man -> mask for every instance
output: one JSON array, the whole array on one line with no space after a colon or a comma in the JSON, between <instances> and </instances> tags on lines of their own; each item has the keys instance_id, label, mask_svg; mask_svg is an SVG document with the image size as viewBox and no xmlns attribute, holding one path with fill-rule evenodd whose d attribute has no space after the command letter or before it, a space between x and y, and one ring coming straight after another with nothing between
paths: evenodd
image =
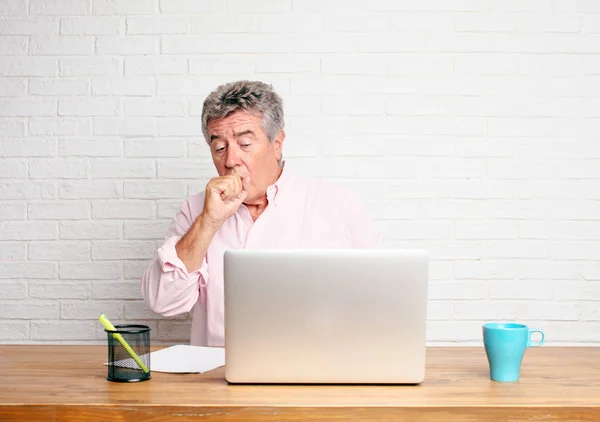
<instances>
[{"instance_id":1,"label":"man","mask_svg":"<svg viewBox=\"0 0 600 422\"><path fill-rule=\"evenodd\" d=\"M240 81L218 87L204 101L202 116L203 133L208 144L218 176L208 181L205 192L191 196L183 204L175 217L156 258L146 270L141 283L144 300L153 312L170 317L193 310L191 345L224 346L223 254L226 249L251 248L367 248L381 246L381 241L360 203L350 193L319 180L300 177L282 159L282 149L285 137L282 101L270 86L260 82Z\"/></svg>"}]
</instances>

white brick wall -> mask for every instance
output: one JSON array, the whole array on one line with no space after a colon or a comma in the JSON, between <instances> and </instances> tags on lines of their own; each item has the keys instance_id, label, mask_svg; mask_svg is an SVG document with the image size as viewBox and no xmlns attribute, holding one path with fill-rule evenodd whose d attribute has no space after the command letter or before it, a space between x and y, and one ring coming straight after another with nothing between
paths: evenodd
<instances>
[{"instance_id":1,"label":"white brick wall","mask_svg":"<svg viewBox=\"0 0 600 422\"><path fill-rule=\"evenodd\" d=\"M430 343L479 343L481 322L491 319L522 321L546 330L548 343L600 343L600 127L600 2L592 0L428 0L415 2L402 0L1 0L0 5L0 342L102 342L105 334L96 319L102 311L115 322L149 323L154 342L185 342L189 337L189 318L185 315L166 320L150 313L141 302L139 280L184 197L200 190L214 173L202 135L199 118L204 97L220 83L245 78L271 82L284 98L288 139L283 153L290 163L309 175L321 176L356 190L366 203L390 247L426 247L431 253L428 336Z\"/></svg>"}]
</instances>

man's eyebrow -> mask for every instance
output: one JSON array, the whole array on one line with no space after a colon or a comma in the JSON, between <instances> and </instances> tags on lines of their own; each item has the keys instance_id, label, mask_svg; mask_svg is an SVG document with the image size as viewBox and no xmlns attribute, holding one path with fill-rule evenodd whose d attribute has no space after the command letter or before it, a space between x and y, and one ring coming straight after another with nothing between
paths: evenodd
<instances>
[{"instance_id":1,"label":"man's eyebrow","mask_svg":"<svg viewBox=\"0 0 600 422\"><path fill-rule=\"evenodd\" d=\"M234 134L235 137L240 137L246 135L250 135L255 136L253 131L248 129L241 132L235 133Z\"/></svg>"},{"instance_id":2,"label":"man's eyebrow","mask_svg":"<svg viewBox=\"0 0 600 422\"><path fill-rule=\"evenodd\" d=\"M219 136L217 135L212 135L211 134L209 143L216 139L219 139Z\"/></svg>"}]
</instances>

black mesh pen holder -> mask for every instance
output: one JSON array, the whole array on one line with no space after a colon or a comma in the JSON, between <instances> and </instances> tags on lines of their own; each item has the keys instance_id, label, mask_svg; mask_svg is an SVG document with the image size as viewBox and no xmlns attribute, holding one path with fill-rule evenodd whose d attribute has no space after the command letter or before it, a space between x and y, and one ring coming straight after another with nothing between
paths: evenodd
<instances>
[{"instance_id":1,"label":"black mesh pen holder","mask_svg":"<svg viewBox=\"0 0 600 422\"><path fill-rule=\"evenodd\" d=\"M137 382L147 380L151 378L150 365L150 327L143 325L116 325L114 331L105 329L108 341L108 373L107 380L117 382Z\"/></svg>"}]
</instances>

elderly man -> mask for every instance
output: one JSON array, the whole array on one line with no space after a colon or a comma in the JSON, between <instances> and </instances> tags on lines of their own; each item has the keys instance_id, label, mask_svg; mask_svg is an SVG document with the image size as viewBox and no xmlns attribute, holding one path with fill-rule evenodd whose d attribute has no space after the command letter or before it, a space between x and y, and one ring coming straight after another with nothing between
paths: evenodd
<instances>
[{"instance_id":1,"label":"elderly man","mask_svg":"<svg viewBox=\"0 0 600 422\"><path fill-rule=\"evenodd\" d=\"M282 101L270 86L261 82L241 81L219 87L205 99L202 114L202 127L218 176L208 181L205 192L191 196L182 204L155 259L146 270L141 282L143 297L148 307L155 313L172 316L193 310L191 345L224 346L223 254L226 249L251 248L368 248L381 246L381 240L359 201L347 191L319 180L301 177L281 159L285 135Z\"/></svg>"}]
</instances>

